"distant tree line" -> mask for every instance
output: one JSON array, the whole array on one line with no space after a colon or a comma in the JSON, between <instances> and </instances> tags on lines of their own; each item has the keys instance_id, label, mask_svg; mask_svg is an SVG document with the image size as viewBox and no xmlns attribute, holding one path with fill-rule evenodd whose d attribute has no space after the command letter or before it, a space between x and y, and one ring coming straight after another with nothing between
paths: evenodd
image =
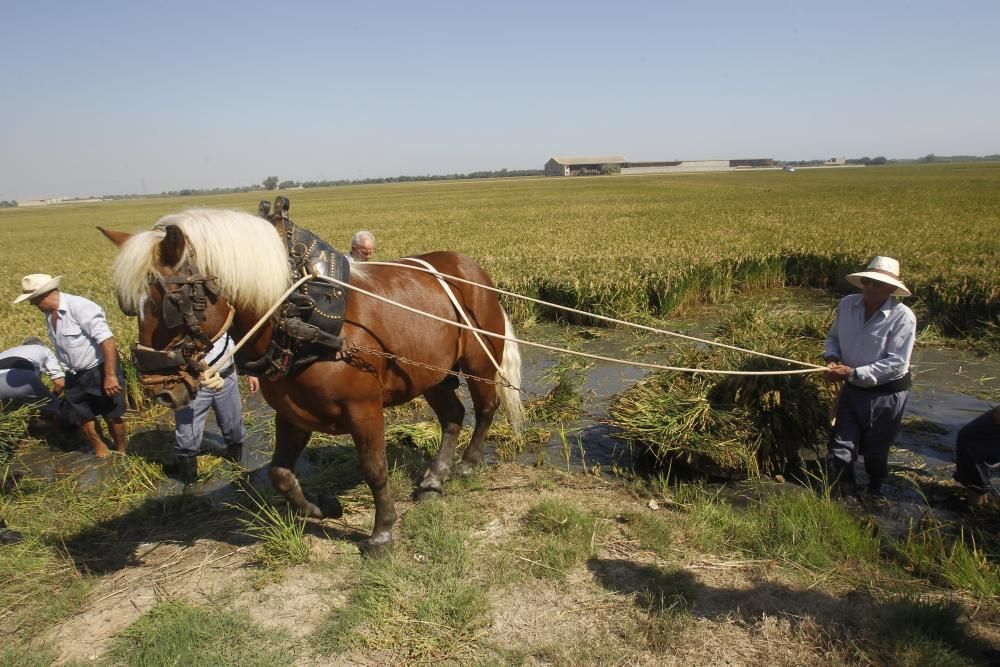
<instances>
[{"instance_id":1,"label":"distant tree line","mask_svg":"<svg viewBox=\"0 0 1000 667\"><path fill-rule=\"evenodd\" d=\"M428 175L310 181L280 180L278 176L268 176L259 184L244 186L212 188L188 188L164 192L153 195L143 195L150 197L177 197L254 192L263 189L268 190L325 187L403 182L453 180L534 176L544 175L544 170L514 170L502 169L440 175ZM107 195L105 199L117 199L134 198L140 195Z\"/></svg>"},{"instance_id":2,"label":"distant tree line","mask_svg":"<svg viewBox=\"0 0 1000 667\"><path fill-rule=\"evenodd\" d=\"M17 207L17 202L14 200L0 200L0 208L10 208Z\"/></svg>"}]
</instances>

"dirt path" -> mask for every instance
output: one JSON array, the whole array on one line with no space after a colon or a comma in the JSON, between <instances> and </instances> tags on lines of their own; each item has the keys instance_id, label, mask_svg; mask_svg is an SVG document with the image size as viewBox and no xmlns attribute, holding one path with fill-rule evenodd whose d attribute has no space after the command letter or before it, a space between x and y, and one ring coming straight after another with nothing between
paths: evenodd
<instances>
[{"instance_id":1,"label":"dirt path","mask_svg":"<svg viewBox=\"0 0 1000 667\"><path fill-rule=\"evenodd\" d=\"M693 548L677 510L656 509L621 485L589 476L506 464L484 471L479 485L451 493L444 500L458 499L485 517L470 535L477 563L489 563L522 529L526 510L548 496L606 517L595 531L593 556L569 569L563 579L523 578L488 589L492 621L478 632L474 644L488 647L499 660L535 664L729 664L809 665L857 662L852 635L863 617L878 604L873 595L839 581L832 573L815 574L788 570L771 561L729 559ZM260 628L284 631L296 665L407 663L407 655L396 652L351 651L325 655L316 652L314 637L324 620L348 603L362 562L350 540L323 538L322 528L339 535L369 529L371 509L363 506L340 522L328 522L311 528L312 562L268 575L253 564L255 543L237 544L227 536L207 536L188 541L164 535L137 545L126 566L104 576L80 611L50 630L40 641L55 649L58 663L99 660L111 640L157 603L169 600L218 604L247 613ZM654 553L622 527L621 516L631 513L654 515L673 527L673 541L668 559ZM995 608L970 626L983 642L1000 642ZM655 599L650 590L679 590L677 601ZM674 605L685 608L684 614L650 613L652 607L668 610ZM399 501L398 510L404 516L414 505ZM515 568L531 559L513 554Z\"/></svg>"}]
</instances>

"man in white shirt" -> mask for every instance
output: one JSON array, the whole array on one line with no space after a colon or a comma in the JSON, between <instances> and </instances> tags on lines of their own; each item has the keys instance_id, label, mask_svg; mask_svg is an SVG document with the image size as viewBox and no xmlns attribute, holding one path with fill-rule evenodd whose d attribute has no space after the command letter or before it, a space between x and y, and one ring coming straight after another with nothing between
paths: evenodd
<instances>
[{"instance_id":1,"label":"man in white shirt","mask_svg":"<svg viewBox=\"0 0 1000 667\"><path fill-rule=\"evenodd\" d=\"M911 383L909 365L916 332L916 319L912 311L894 298L911 295L900 279L899 263L890 257L875 257L864 271L848 275L847 280L862 289L862 293L847 296L841 300L827 339L823 357L827 363L827 380L842 383L835 422L828 444L827 464L831 477L846 494L855 495L854 464L859 455L863 456L868 479L868 494L880 498L883 484L888 475L888 452L899 431Z\"/></svg>"},{"instance_id":2,"label":"man in white shirt","mask_svg":"<svg viewBox=\"0 0 1000 667\"><path fill-rule=\"evenodd\" d=\"M20 345L0 352L0 401L4 406L13 407L38 403L41 413L51 420L58 417L58 396L63 393L65 376L55 356L42 340L31 335ZM42 373L49 377L53 386L52 391L44 385L40 377Z\"/></svg>"},{"instance_id":3,"label":"man in white shirt","mask_svg":"<svg viewBox=\"0 0 1000 667\"><path fill-rule=\"evenodd\" d=\"M241 460L245 430L243 422L242 404L238 384L238 377L231 359L218 372L223 381L222 388L216 391L202 386L189 405L175 412L175 451L179 479L187 485L197 481L197 457L200 451L207 415L210 408L214 409L217 423L227 447L224 458L238 464ZM218 340L205 358L205 362L210 368L233 349L234 344L228 333ZM248 377L248 385L252 394L260 387L256 377Z\"/></svg>"},{"instance_id":4,"label":"man in white shirt","mask_svg":"<svg viewBox=\"0 0 1000 667\"><path fill-rule=\"evenodd\" d=\"M101 307L85 298L61 292L58 288L62 276L53 277L46 274L30 274L21 280L22 293L12 303L29 302L44 314L49 338L65 371L64 396L98 458L106 457L110 452L97 430L96 418L101 415L109 427L115 448L120 453L125 453L125 430L122 418L125 411L124 378L113 336Z\"/></svg>"},{"instance_id":5,"label":"man in white shirt","mask_svg":"<svg viewBox=\"0 0 1000 667\"><path fill-rule=\"evenodd\" d=\"M364 262L368 261L374 253L375 247L375 239L373 233L365 229L354 234L351 241L351 248L349 258L350 262Z\"/></svg>"}]
</instances>

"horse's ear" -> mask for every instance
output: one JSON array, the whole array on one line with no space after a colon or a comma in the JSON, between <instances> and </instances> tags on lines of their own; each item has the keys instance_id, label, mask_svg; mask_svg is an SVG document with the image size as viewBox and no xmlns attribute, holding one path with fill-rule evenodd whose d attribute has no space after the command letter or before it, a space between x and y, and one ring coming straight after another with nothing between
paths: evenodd
<instances>
[{"instance_id":1,"label":"horse's ear","mask_svg":"<svg viewBox=\"0 0 1000 667\"><path fill-rule=\"evenodd\" d=\"M117 246L121 246L128 240L133 235L125 232L110 230L106 229L98 225L97 228L102 233Z\"/></svg>"},{"instance_id":2,"label":"horse's ear","mask_svg":"<svg viewBox=\"0 0 1000 667\"><path fill-rule=\"evenodd\" d=\"M173 267L179 264L184 254L186 243L186 239L183 233L179 227L175 225L169 225L165 227L166 235L159 245L161 265Z\"/></svg>"}]
</instances>

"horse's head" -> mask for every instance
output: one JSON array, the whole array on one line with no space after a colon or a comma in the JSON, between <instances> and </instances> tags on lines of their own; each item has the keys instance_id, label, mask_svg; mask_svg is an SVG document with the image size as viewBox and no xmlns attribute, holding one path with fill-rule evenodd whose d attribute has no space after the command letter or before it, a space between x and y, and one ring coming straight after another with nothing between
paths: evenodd
<instances>
[{"instance_id":1,"label":"horse's head","mask_svg":"<svg viewBox=\"0 0 1000 667\"><path fill-rule=\"evenodd\" d=\"M134 236L97 227L122 250L114 270L119 304L126 315L139 317L139 342L131 346L132 359L144 388L161 404L174 410L187 406L198 390L200 373L205 369L204 359L216 340L226 333L232 323L234 310L222 295L216 278L199 271L194 252L181 229L175 225L168 225ZM123 284L143 280L143 285Z\"/></svg>"}]
</instances>

